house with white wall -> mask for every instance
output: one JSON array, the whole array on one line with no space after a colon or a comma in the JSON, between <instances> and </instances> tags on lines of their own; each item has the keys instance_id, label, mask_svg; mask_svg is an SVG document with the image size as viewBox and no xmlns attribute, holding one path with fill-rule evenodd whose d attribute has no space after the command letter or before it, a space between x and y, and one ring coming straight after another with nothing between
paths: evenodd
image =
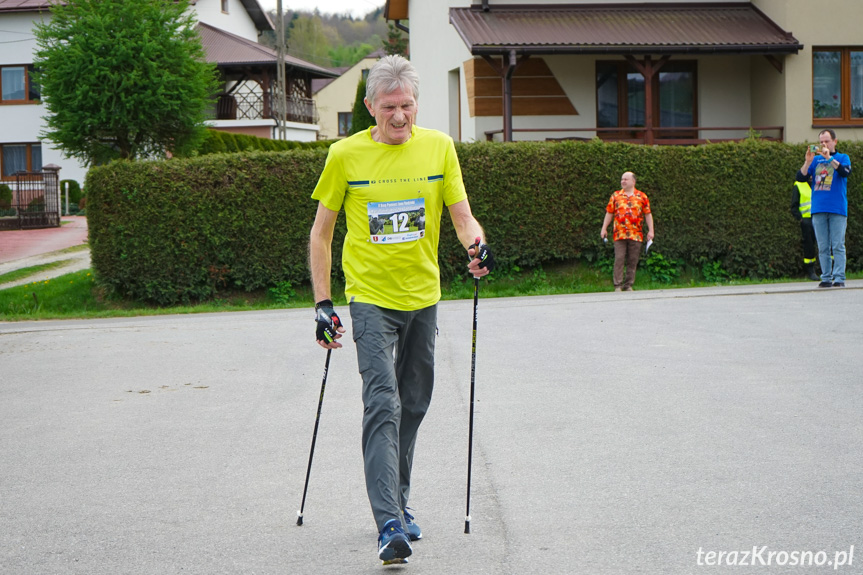
<instances>
[{"instance_id":1,"label":"house with white wall","mask_svg":"<svg viewBox=\"0 0 863 575\"><path fill-rule=\"evenodd\" d=\"M189 10L195 14L208 60L217 66L224 80L224 93L217 95L220 106L215 107L211 125L218 129L273 138L276 130L272 93L276 78L277 58L275 51L257 43L261 34L275 28L257 0L189 0ZM87 169L76 160L64 157L63 152L41 138L46 111L40 100L39 89L30 78L37 44L33 32L35 23L50 18L51 0L0 0L0 133L0 181L11 180L17 171L39 171L42 166L52 164L60 167L60 178L84 182ZM317 136L317 115L311 95L311 79L335 76L331 71L288 55L286 62L288 105L286 124L289 139L314 140Z\"/></svg>"},{"instance_id":2,"label":"house with white wall","mask_svg":"<svg viewBox=\"0 0 863 575\"><path fill-rule=\"evenodd\" d=\"M371 53L354 65L341 71L340 75L333 79L322 79L313 81L313 95L319 115L320 139L339 139L347 136L351 127L352 113L355 100L357 87L361 78L366 78L369 70L385 53L383 48Z\"/></svg>"},{"instance_id":3,"label":"house with white wall","mask_svg":"<svg viewBox=\"0 0 863 575\"><path fill-rule=\"evenodd\" d=\"M444 131L459 141L487 140L605 139L657 144L682 144L744 138L753 130L765 137L789 142L817 141L818 131L833 127L841 140L858 140L863 132L863 45L858 24L863 18L863 4L857 0L830 0L830 25L824 25L825 4L803 0L731 0L719 3L706 0L667 0L656 2L549 0L447 0L387 0L385 17L409 28L411 59L420 74L422 87L418 116L420 125Z\"/></svg>"},{"instance_id":4,"label":"house with white wall","mask_svg":"<svg viewBox=\"0 0 863 575\"><path fill-rule=\"evenodd\" d=\"M65 160L60 151L40 142L40 133L44 126L41 116L46 112L39 102L40 93L31 77L36 41L32 32L35 22L40 21L47 2L0 0L0 92L0 181L9 179L17 170L38 171L44 165L53 164L69 168L60 175L66 178L83 177L83 172L74 161Z\"/></svg>"}]
</instances>

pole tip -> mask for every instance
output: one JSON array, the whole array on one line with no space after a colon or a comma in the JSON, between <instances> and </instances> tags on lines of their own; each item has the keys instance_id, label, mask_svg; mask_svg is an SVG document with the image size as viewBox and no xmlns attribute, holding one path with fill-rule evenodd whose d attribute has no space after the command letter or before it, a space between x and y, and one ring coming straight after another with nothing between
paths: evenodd
<instances>
[{"instance_id":1,"label":"pole tip","mask_svg":"<svg viewBox=\"0 0 863 575\"><path fill-rule=\"evenodd\" d=\"M470 520L471 520L470 516L466 516L465 523L465 528L464 533L469 535L470 531Z\"/></svg>"},{"instance_id":2,"label":"pole tip","mask_svg":"<svg viewBox=\"0 0 863 575\"><path fill-rule=\"evenodd\" d=\"M303 516L301 512L299 510L297 513L298 517L296 525L298 526L302 526L303 524Z\"/></svg>"}]
</instances>

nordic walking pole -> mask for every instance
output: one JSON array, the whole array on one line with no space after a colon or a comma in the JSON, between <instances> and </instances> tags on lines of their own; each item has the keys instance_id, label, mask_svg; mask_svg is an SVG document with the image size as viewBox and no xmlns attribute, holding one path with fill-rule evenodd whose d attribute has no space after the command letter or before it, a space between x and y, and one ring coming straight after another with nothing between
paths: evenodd
<instances>
[{"instance_id":1,"label":"nordic walking pole","mask_svg":"<svg viewBox=\"0 0 863 575\"><path fill-rule=\"evenodd\" d=\"M479 278L474 277L474 294L473 317L471 370L470 393L468 452L467 481L466 508L465 527L464 534L470 534L470 499L472 451L474 419L475 379L476 349ZM477 252L478 253L481 238L477 238L475 243Z\"/></svg>"},{"instance_id":2,"label":"nordic walking pole","mask_svg":"<svg viewBox=\"0 0 863 575\"><path fill-rule=\"evenodd\" d=\"M310 451L306 476L301 505L298 515L297 526L303 526L303 514L312 463L319 424L327 377L331 353L332 349L328 349L326 359L316 417Z\"/></svg>"}]
</instances>

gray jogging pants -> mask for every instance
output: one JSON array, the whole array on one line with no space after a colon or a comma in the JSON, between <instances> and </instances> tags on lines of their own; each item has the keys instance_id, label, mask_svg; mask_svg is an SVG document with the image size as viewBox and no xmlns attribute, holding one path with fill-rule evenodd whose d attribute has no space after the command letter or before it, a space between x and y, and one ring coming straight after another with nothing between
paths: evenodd
<instances>
[{"instance_id":1,"label":"gray jogging pants","mask_svg":"<svg viewBox=\"0 0 863 575\"><path fill-rule=\"evenodd\" d=\"M390 310L369 304L351 303L352 330L357 352L359 370L363 381L362 395L364 407L362 442L367 492L379 532L390 519L401 519L409 498L412 462L418 429L430 404L434 380L434 353L437 305L414 311Z\"/></svg>"}]
</instances>

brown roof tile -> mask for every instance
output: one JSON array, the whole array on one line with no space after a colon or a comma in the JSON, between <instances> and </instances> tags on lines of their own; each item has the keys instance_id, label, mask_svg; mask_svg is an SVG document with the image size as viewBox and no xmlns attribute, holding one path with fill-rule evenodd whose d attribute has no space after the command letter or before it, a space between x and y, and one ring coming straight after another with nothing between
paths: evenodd
<instances>
[{"instance_id":1,"label":"brown roof tile","mask_svg":"<svg viewBox=\"0 0 863 575\"><path fill-rule=\"evenodd\" d=\"M521 53L710 53L720 52L755 53L795 53L803 47L795 38L750 4L669 5L664 4L564 5L492 5L488 12L476 5L469 8L450 8L450 21L474 55L497 54L513 49Z\"/></svg>"},{"instance_id":2,"label":"brown roof tile","mask_svg":"<svg viewBox=\"0 0 863 575\"><path fill-rule=\"evenodd\" d=\"M41 10L46 11L51 7L52 2L45 0L0 0L0 12L16 12L37 11Z\"/></svg>"},{"instance_id":3,"label":"brown roof tile","mask_svg":"<svg viewBox=\"0 0 863 575\"><path fill-rule=\"evenodd\" d=\"M0 12L48 11L53 3L57 3L64 4L63 0L0 0ZM268 14L260 5L259 0L240 0L258 30L263 31L274 30L274 26L269 18ZM187 0L190 4L195 5L200 0Z\"/></svg>"},{"instance_id":4,"label":"brown roof tile","mask_svg":"<svg viewBox=\"0 0 863 575\"><path fill-rule=\"evenodd\" d=\"M220 65L275 65L277 60L276 51L268 47L203 23L198 23L196 27L201 37L206 54L206 61ZM317 77L337 77L337 74L327 69L286 54L285 60L287 65L310 72Z\"/></svg>"}]
</instances>

